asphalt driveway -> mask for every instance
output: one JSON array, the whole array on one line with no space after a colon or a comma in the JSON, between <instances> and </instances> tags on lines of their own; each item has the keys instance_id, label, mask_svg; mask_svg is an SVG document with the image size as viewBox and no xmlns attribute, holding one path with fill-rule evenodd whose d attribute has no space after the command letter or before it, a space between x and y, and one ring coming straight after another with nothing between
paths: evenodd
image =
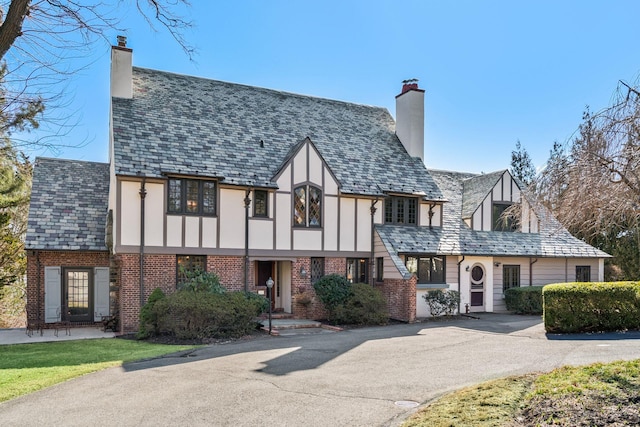
<instances>
[{"instance_id":1,"label":"asphalt driveway","mask_svg":"<svg viewBox=\"0 0 640 427\"><path fill-rule=\"evenodd\" d=\"M7 426L88 426L191 426L202 425L225 426L396 426L416 410L412 402L424 404L445 393L475 383L503 376L548 370L568 364L575 365L640 357L640 333L564 336L546 336L539 317L486 314L479 319L466 319L357 329L340 332L269 337L210 346L191 353L136 363L88 375L0 405L0 425Z\"/></svg>"}]
</instances>

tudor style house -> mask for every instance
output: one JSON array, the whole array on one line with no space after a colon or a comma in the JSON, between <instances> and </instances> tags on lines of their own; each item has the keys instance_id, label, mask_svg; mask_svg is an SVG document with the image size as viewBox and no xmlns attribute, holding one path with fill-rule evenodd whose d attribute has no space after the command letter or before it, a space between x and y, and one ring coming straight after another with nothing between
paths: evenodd
<instances>
[{"instance_id":1,"label":"tudor style house","mask_svg":"<svg viewBox=\"0 0 640 427\"><path fill-rule=\"evenodd\" d=\"M604 253L571 236L548 213L536 211L523 195L521 184L506 171L480 175L427 169L424 163L424 93L414 81L405 84L396 99L396 122L386 109L132 67L132 52L121 39L112 50L109 164L42 158L36 160L27 238L29 322L92 322L117 314L123 332L136 331L140 307L155 288L174 292L184 270L200 269L217 273L227 289L263 293L267 279L273 278L272 308L300 317L321 318L325 315L313 292L312 282L329 273L345 274L350 282L368 282L380 289L387 299L392 318L410 322L429 313L421 295L430 289L453 289L461 291L462 311L504 311L503 293L506 288L555 282L603 280ZM503 210L519 203L520 221L499 221Z\"/></svg>"}]
</instances>

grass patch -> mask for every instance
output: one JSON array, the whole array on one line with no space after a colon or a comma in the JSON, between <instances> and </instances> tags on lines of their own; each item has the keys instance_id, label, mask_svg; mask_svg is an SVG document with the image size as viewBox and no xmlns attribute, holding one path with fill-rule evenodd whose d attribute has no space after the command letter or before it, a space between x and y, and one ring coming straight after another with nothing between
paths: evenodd
<instances>
[{"instance_id":1,"label":"grass patch","mask_svg":"<svg viewBox=\"0 0 640 427\"><path fill-rule=\"evenodd\" d=\"M599 363L582 367L564 367L545 374L534 374L491 381L446 395L407 419L403 427L433 426L464 427L506 426L511 427L601 425L640 425L640 359L632 361L623 361L606 364Z\"/></svg>"},{"instance_id":2,"label":"grass patch","mask_svg":"<svg viewBox=\"0 0 640 427\"><path fill-rule=\"evenodd\" d=\"M52 385L89 373L141 359L150 358L197 347L184 345L163 345L137 341L113 339L97 339L71 341L8 345L0 345L0 402L33 392Z\"/></svg>"}]
</instances>

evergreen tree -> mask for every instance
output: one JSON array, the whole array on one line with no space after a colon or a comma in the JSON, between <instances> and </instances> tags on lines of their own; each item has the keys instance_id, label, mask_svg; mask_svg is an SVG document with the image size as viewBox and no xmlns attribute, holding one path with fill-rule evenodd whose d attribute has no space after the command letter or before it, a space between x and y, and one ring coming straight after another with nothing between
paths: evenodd
<instances>
[{"instance_id":1,"label":"evergreen tree","mask_svg":"<svg viewBox=\"0 0 640 427\"><path fill-rule=\"evenodd\" d=\"M518 178L527 186L531 184L536 176L536 172L531 159L528 153L519 140L516 141L516 150L512 152L511 168L510 169L512 175Z\"/></svg>"}]
</instances>

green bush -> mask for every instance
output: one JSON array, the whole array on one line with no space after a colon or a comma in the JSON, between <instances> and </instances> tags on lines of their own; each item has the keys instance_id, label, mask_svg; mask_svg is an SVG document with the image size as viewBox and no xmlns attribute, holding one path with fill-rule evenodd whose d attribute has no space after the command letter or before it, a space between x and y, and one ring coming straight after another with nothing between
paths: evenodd
<instances>
[{"instance_id":1,"label":"green bush","mask_svg":"<svg viewBox=\"0 0 640 427\"><path fill-rule=\"evenodd\" d=\"M243 292L212 293L200 291L180 290L160 300L156 301L150 309L152 314L156 320L155 334L173 336L180 339L231 338L240 337L255 329L257 325L255 318L262 311L263 301L257 298L249 297Z\"/></svg>"},{"instance_id":2,"label":"green bush","mask_svg":"<svg viewBox=\"0 0 640 427\"><path fill-rule=\"evenodd\" d=\"M350 285L350 293L345 302L337 307L335 311L335 320L337 323L361 325L382 325L387 323L389 316L384 296L380 291L367 284L361 283Z\"/></svg>"},{"instance_id":3,"label":"green bush","mask_svg":"<svg viewBox=\"0 0 640 427\"><path fill-rule=\"evenodd\" d=\"M157 302L166 298L165 293L160 288L156 288L150 295L146 304L140 309L139 326L139 330L136 336L140 339L147 338L158 333L157 314L154 307Z\"/></svg>"},{"instance_id":4,"label":"green bush","mask_svg":"<svg viewBox=\"0 0 640 427\"><path fill-rule=\"evenodd\" d=\"M442 314L451 315L455 312L459 305L460 301L460 292L453 290L449 290L445 291L438 289L428 291L423 297L429 307L431 315L434 317L442 315Z\"/></svg>"},{"instance_id":5,"label":"green bush","mask_svg":"<svg viewBox=\"0 0 640 427\"><path fill-rule=\"evenodd\" d=\"M269 300L265 296L259 295L256 293L250 292L246 292L244 296L248 299L250 303L255 304L256 308L256 316L257 316L268 311L269 305Z\"/></svg>"},{"instance_id":6,"label":"green bush","mask_svg":"<svg viewBox=\"0 0 640 427\"><path fill-rule=\"evenodd\" d=\"M331 274L323 277L316 281L313 286L317 296L323 304L327 312L328 320L333 321L335 317L337 307L344 304L350 295L350 285L344 276L336 274Z\"/></svg>"},{"instance_id":7,"label":"green bush","mask_svg":"<svg viewBox=\"0 0 640 427\"><path fill-rule=\"evenodd\" d=\"M178 290L190 290L198 292L205 292L217 294L221 294L226 292L226 290L220 283L219 276L215 273L198 270L194 271L183 270L181 267L182 274L186 277L185 281L177 285Z\"/></svg>"},{"instance_id":8,"label":"green bush","mask_svg":"<svg viewBox=\"0 0 640 427\"><path fill-rule=\"evenodd\" d=\"M528 286L524 287L516 287L507 289L504 293L506 306L507 310L520 314L534 314L538 315L543 313L542 294L543 286Z\"/></svg>"},{"instance_id":9,"label":"green bush","mask_svg":"<svg viewBox=\"0 0 640 427\"><path fill-rule=\"evenodd\" d=\"M631 329L635 330L640 329L640 282L612 282L610 283L573 283L546 285L543 290L544 320L546 332L563 333L618 331Z\"/></svg>"}]
</instances>

